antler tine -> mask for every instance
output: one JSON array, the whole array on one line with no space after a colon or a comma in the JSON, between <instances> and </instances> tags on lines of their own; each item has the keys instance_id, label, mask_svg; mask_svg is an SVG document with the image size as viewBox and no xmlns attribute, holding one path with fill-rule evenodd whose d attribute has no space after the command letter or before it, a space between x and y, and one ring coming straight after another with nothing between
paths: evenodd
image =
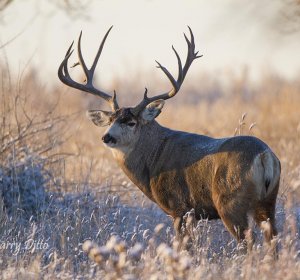
<instances>
[{"instance_id":1,"label":"antler tine","mask_svg":"<svg viewBox=\"0 0 300 280\"><path fill-rule=\"evenodd\" d=\"M178 76L177 80L180 81L184 80L183 79L182 64L181 60L179 55L173 45L172 48L176 56L178 63Z\"/></svg>"},{"instance_id":2,"label":"antler tine","mask_svg":"<svg viewBox=\"0 0 300 280\"><path fill-rule=\"evenodd\" d=\"M83 70L86 77L86 83L82 84L75 81L70 77L68 70L68 60L73 52L72 48L74 43L72 43L67 52L65 57L60 66L58 70L58 76L61 81L65 84L71 87L87 92L102 98L109 103L113 111L115 111L119 108L116 97L116 93L114 92L113 96L110 95L98 89L93 86L93 80L94 72L100 56L107 37L113 26L111 26L105 35L100 45L91 68L88 69L83 58L81 48L81 42L82 32L80 32L77 47L79 63Z\"/></svg>"},{"instance_id":3,"label":"antler tine","mask_svg":"<svg viewBox=\"0 0 300 280\"><path fill-rule=\"evenodd\" d=\"M169 71L157 61L155 62L158 64L157 68L161 69L165 74L167 76L173 87L174 88L170 91L173 92L174 90L177 91L178 89L178 84L177 82Z\"/></svg>"},{"instance_id":4,"label":"antler tine","mask_svg":"<svg viewBox=\"0 0 300 280\"><path fill-rule=\"evenodd\" d=\"M161 99L166 100L175 96L179 90L184 80L189 68L194 60L198 58L202 57L202 55L198 55L198 51L195 53L195 48L194 37L191 28L188 26L190 33L190 41L184 33L184 36L188 47L188 51L186 61L184 66L182 69L182 63L179 55L173 45L172 48L176 56L178 65L178 76L176 81L171 73L162 65L157 61L155 62L159 65L156 66L161 69L167 77L172 84L172 88L169 92L162 94L149 98L147 95L147 91L145 91L144 97L142 101L138 105L131 109L131 111L134 115L138 115L148 104L156 100Z\"/></svg>"},{"instance_id":5,"label":"antler tine","mask_svg":"<svg viewBox=\"0 0 300 280\"><path fill-rule=\"evenodd\" d=\"M185 65L184 66L182 72L182 81L183 81L187 73L187 72L193 61L194 60L203 56L204 55L198 55L198 51L195 52L195 49L194 36L190 27L188 25L188 28L190 32L191 40L188 39L185 33L184 36L188 46L188 51Z\"/></svg>"},{"instance_id":6,"label":"antler tine","mask_svg":"<svg viewBox=\"0 0 300 280\"><path fill-rule=\"evenodd\" d=\"M60 65L58 71L58 76L60 80L64 83L65 83L64 81L66 78L66 76L69 76L68 70L67 66L69 57L71 56L73 52L72 48L74 43L74 40L68 49L64 59Z\"/></svg>"},{"instance_id":7,"label":"antler tine","mask_svg":"<svg viewBox=\"0 0 300 280\"><path fill-rule=\"evenodd\" d=\"M83 70L86 77L87 83L87 85L90 80L90 74L88 69L83 58L81 49L81 45L82 31L81 31L78 39L77 48L79 64L80 64Z\"/></svg>"},{"instance_id":8,"label":"antler tine","mask_svg":"<svg viewBox=\"0 0 300 280\"><path fill-rule=\"evenodd\" d=\"M106 40L110 32L113 27L112 25L108 30L103 38L102 42L101 43L97 53L95 57L94 61L90 70L90 73L93 75L98 62L99 58L100 57Z\"/></svg>"}]
</instances>

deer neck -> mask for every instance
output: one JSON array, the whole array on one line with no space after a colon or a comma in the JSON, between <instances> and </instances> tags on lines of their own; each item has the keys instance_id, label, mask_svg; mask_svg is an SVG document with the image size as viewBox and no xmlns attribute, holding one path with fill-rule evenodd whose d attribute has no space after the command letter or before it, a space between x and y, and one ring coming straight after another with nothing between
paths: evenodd
<instances>
[{"instance_id":1,"label":"deer neck","mask_svg":"<svg viewBox=\"0 0 300 280\"><path fill-rule=\"evenodd\" d=\"M157 163L161 154L165 147L169 136L171 131L170 129L162 127L155 121L143 126L141 129L140 136L137 142L129 150L125 152L121 150L113 149L113 155L124 172L128 176L132 182L140 188L149 198L153 200L150 187L150 178L156 174L154 174L157 170Z\"/></svg>"}]
</instances>

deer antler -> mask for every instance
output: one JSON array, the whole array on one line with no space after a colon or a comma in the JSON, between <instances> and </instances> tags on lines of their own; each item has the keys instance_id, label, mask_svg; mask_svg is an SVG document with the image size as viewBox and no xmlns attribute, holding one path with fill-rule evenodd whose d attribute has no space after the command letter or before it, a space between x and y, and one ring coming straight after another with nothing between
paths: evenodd
<instances>
[{"instance_id":1,"label":"deer antler","mask_svg":"<svg viewBox=\"0 0 300 280\"><path fill-rule=\"evenodd\" d=\"M172 88L169 92L162 94L149 98L147 95L147 87L145 90L144 97L142 101L138 105L131 109L131 112L136 116L150 103L156 100L161 99L166 100L170 98L174 97L179 90L182 84L190 66L195 59L202 57L202 55L198 55L198 51L195 53L195 48L194 37L191 28L188 26L190 33L191 38L190 41L184 33L184 36L188 46L188 51L186 61L184 66L182 69L182 63L180 57L174 47L172 45L172 48L176 56L178 63L178 77L176 81L168 70L157 61L155 62L158 64L157 68L160 68L165 74L171 83L172 84Z\"/></svg>"},{"instance_id":2,"label":"deer antler","mask_svg":"<svg viewBox=\"0 0 300 280\"><path fill-rule=\"evenodd\" d=\"M88 69L83 58L81 50L81 43L82 31L80 34L78 41L77 49L78 53L79 63L74 65L73 67L80 64L83 70L86 77L86 83L82 84L75 81L70 77L68 70L68 60L73 52L72 48L74 43L73 41L67 52L64 59L60 65L58 72L58 76L61 81L65 84L71 87L87 92L100 97L107 101L110 105L113 111L115 111L119 108L116 97L116 93L114 92L113 96L110 95L98 89L93 86L93 78L95 69L100 56L107 37L113 26L111 26L105 35L99 47L98 51L96 55L93 63L90 69Z\"/></svg>"}]
</instances>

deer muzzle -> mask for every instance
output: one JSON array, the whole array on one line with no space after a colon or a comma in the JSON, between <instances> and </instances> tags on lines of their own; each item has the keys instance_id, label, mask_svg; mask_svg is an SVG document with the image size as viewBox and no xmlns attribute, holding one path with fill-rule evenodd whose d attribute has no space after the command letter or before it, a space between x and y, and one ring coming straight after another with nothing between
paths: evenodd
<instances>
[{"instance_id":1,"label":"deer muzzle","mask_svg":"<svg viewBox=\"0 0 300 280\"><path fill-rule=\"evenodd\" d=\"M109 143L113 144L117 144L115 143L117 142L115 138L108 133L107 133L102 137L102 141L106 144L110 144Z\"/></svg>"}]
</instances>

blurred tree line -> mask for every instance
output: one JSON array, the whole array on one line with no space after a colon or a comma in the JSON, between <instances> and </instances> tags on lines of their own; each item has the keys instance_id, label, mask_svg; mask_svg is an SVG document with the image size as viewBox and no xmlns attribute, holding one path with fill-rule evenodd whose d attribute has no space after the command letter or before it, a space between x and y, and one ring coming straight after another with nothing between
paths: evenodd
<instances>
[{"instance_id":1,"label":"blurred tree line","mask_svg":"<svg viewBox=\"0 0 300 280\"><path fill-rule=\"evenodd\" d=\"M245 5L255 7L255 9L268 9L271 4L279 8L275 10L273 17L271 21L278 30L285 33L291 33L299 31L300 27L300 0L277 0L273 1L265 0L257 0L249 2L250 3L245 2ZM88 17L87 11L90 4L93 0L42 0L52 4L56 8L64 11L68 15L74 17L83 16ZM0 0L0 13L12 4L21 0ZM39 0L32 0L38 5L43 1ZM201 1L199 1L199 5L201 5ZM234 2L230 4L234 4Z\"/></svg>"},{"instance_id":2,"label":"blurred tree line","mask_svg":"<svg viewBox=\"0 0 300 280\"><path fill-rule=\"evenodd\" d=\"M76 14L84 13L85 9L93 0L45 0L47 1L55 6L60 9L64 10L66 13L71 15ZM0 12L4 10L11 4L21 0L0 0ZM38 2L40 2L40 0L35 0L35 1L38 6Z\"/></svg>"}]
</instances>

